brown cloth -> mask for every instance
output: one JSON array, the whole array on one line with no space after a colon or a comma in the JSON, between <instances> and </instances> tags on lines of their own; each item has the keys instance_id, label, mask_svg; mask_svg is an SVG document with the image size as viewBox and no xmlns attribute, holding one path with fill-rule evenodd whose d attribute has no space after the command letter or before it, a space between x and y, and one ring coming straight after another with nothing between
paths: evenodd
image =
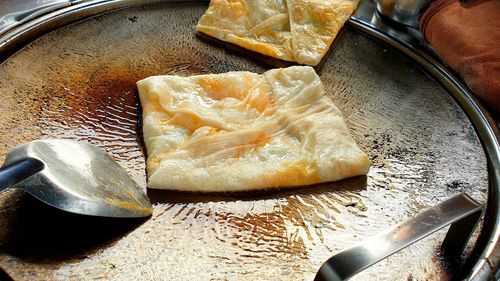
<instances>
[{"instance_id":1,"label":"brown cloth","mask_svg":"<svg viewBox=\"0 0 500 281\"><path fill-rule=\"evenodd\" d=\"M500 112L500 0L471 0L463 4L456 0L439 0L432 3L422 16L420 23L420 30L426 39L452 68L459 73L471 90L493 111Z\"/></svg>"}]
</instances>

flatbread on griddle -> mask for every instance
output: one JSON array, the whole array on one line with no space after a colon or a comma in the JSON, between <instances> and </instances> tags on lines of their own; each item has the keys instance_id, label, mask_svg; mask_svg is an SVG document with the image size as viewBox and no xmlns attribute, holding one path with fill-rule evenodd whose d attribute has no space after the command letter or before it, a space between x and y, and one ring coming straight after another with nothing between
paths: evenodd
<instances>
[{"instance_id":1,"label":"flatbread on griddle","mask_svg":"<svg viewBox=\"0 0 500 281\"><path fill-rule=\"evenodd\" d=\"M305 64L314 66L318 64L326 53L343 25L357 7L358 0L219 0L212 0L207 10L198 22L197 31L226 42L231 43L258 53L287 61L295 61L301 64Z\"/></svg>"},{"instance_id":2,"label":"flatbread on griddle","mask_svg":"<svg viewBox=\"0 0 500 281\"><path fill-rule=\"evenodd\" d=\"M367 155L360 150L352 138L340 112L329 97L325 96L323 85L312 67L295 66L287 68L270 70L262 74L247 72L234 72L184 77L166 75L149 77L137 83L143 111L143 133L148 155L147 160L148 188L207 192L238 191L298 186L338 180L367 173L370 165Z\"/></svg>"}]
</instances>

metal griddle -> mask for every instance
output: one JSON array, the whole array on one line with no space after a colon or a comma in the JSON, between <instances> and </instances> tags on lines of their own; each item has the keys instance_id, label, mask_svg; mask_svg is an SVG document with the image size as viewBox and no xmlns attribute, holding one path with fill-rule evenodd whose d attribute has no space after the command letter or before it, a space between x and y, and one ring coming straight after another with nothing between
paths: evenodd
<instances>
[{"instance_id":1,"label":"metal griddle","mask_svg":"<svg viewBox=\"0 0 500 281\"><path fill-rule=\"evenodd\" d=\"M152 218L146 221L129 222L81 217L53 210L18 191L0 195L0 267L15 280L89 280L312 280L320 265L335 253L455 195L464 192L485 206L489 199L486 221L473 237L466 252L470 253L478 236L480 248L473 251L476 258L492 243L491 234L497 231L494 214L498 211L498 162L498 144L488 116L450 74L401 42L370 28L381 19L364 17L363 9L373 9L373 3L365 1L334 46L328 58L318 71L328 93L343 113L355 139L373 162L369 175L339 182L279 191L230 194L195 194L147 190L155 209ZM189 75L243 70L263 72L270 67L236 52L210 44L196 37L193 29L208 4L196 2L167 2L145 5L148 1L89 1L42 17L30 25L21 26L0 38L3 62L0 66L0 92L2 99L0 110L0 156L2 160L8 148L23 142L40 138L64 138L84 141L103 147L145 188L145 152L141 138L140 111L135 82L150 75L168 74ZM439 246L446 232L441 231L356 275L355 280L421 280L450 279L459 271L441 257ZM475 259L470 266L482 272L484 264ZM402 52L368 37L374 36L399 48Z\"/></svg>"}]
</instances>

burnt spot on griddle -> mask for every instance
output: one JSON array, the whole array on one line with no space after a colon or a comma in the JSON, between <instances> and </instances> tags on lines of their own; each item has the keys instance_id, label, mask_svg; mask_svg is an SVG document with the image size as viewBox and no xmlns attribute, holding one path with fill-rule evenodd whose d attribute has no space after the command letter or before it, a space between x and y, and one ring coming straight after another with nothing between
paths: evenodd
<instances>
[{"instance_id":1,"label":"burnt spot on griddle","mask_svg":"<svg viewBox=\"0 0 500 281\"><path fill-rule=\"evenodd\" d=\"M471 186L471 184L470 183L458 180L454 180L452 181L447 183L446 186L447 189L452 190L462 191L470 188Z\"/></svg>"},{"instance_id":2,"label":"burnt spot on griddle","mask_svg":"<svg viewBox=\"0 0 500 281\"><path fill-rule=\"evenodd\" d=\"M39 121L43 137L73 139L86 142L103 147L110 155L130 172L135 180L144 186L144 154L138 134L138 105L139 101L135 84L138 77L133 74L114 70L107 70L106 72L88 76L84 76L72 83L63 82L53 86L50 100L47 100L41 112L42 116Z\"/></svg>"}]
</instances>

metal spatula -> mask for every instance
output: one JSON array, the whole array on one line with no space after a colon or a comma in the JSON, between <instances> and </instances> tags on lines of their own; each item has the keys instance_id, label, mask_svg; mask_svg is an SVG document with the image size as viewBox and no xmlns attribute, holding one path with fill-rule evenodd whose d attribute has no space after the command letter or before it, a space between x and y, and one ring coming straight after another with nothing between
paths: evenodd
<instances>
[{"instance_id":1,"label":"metal spatula","mask_svg":"<svg viewBox=\"0 0 500 281\"><path fill-rule=\"evenodd\" d=\"M0 192L11 187L23 189L38 199L52 206L65 211L86 215L109 217L145 217L151 215L152 209L150 202L142 190L129 176L122 167L111 159L104 150L91 145L68 140L50 139L52 140L38 140L18 146L8 152L4 165L0 170Z\"/></svg>"}]
</instances>

